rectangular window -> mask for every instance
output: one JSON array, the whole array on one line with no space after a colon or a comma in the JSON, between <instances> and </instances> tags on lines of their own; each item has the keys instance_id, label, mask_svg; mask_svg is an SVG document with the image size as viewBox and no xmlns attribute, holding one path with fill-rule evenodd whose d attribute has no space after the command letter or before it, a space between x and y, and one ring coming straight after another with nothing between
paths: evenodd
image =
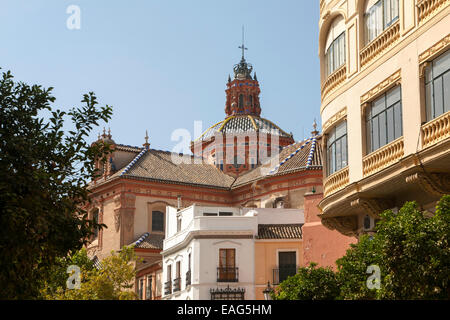
<instances>
[{"instance_id":1,"label":"rectangular window","mask_svg":"<svg viewBox=\"0 0 450 320\"><path fill-rule=\"evenodd\" d=\"M372 152L402 136L401 86L397 86L384 94L380 97L373 101L366 111L367 146L366 147L367 153Z\"/></svg>"},{"instance_id":2,"label":"rectangular window","mask_svg":"<svg viewBox=\"0 0 450 320\"><path fill-rule=\"evenodd\" d=\"M151 300L152 298L152 276L147 276L146 294L146 300Z\"/></svg>"},{"instance_id":3,"label":"rectangular window","mask_svg":"<svg viewBox=\"0 0 450 320\"><path fill-rule=\"evenodd\" d=\"M235 263L235 249L219 249L219 260L218 277L217 282L233 282L237 281L237 269Z\"/></svg>"},{"instance_id":4,"label":"rectangular window","mask_svg":"<svg viewBox=\"0 0 450 320\"><path fill-rule=\"evenodd\" d=\"M332 129L331 130L328 136L327 143L327 157L328 161L327 166L327 170L328 176L348 165L347 160L347 125L345 120Z\"/></svg>"},{"instance_id":5,"label":"rectangular window","mask_svg":"<svg viewBox=\"0 0 450 320\"><path fill-rule=\"evenodd\" d=\"M233 216L233 212L219 212L219 216Z\"/></svg>"},{"instance_id":6,"label":"rectangular window","mask_svg":"<svg viewBox=\"0 0 450 320\"><path fill-rule=\"evenodd\" d=\"M296 258L296 254L295 250L290 252L279 252L278 255L278 280L275 276L274 281L274 283L280 283L285 280L290 276L292 276L296 274L297 270Z\"/></svg>"},{"instance_id":7,"label":"rectangular window","mask_svg":"<svg viewBox=\"0 0 450 320\"><path fill-rule=\"evenodd\" d=\"M364 27L365 25L365 43L367 44L379 36L383 31L389 27L398 20L399 14L399 0L380 0L373 5L365 14L364 20L365 20Z\"/></svg>"},{"instance_id":8,"label":"rectangular window","mask_svg":"<svg viewBox=\"0 0 450 320\"><path fill-rule=\"evenodd\" d=\"M139 282L139 299L142 300L143 300L144 284L144 279L140 279Z\"/></svg>"},{"instance_id":9,"label":"rectangular window","mask_svg":"<svg viewBox=\"0 0 450 320\"><path fill-rule=\"evenodd\" d=\"M152 231L159 231L164 232L164 213L163 213L159 211L152 211Z\"/></svg>"},{"instance_id":10,"label":"rectangular window","mask_svg":"<svg viewBox=\"0 0 450 320\"><path fill-rule=\"evenodd\" d=\"M341 33L331 44L328 48L325 56L327 76L331 74L338 69L344 64L346 60L345 47L345 32Z\"/></svg>"},{"instance_id":11,"label":"rectangular window","mask_svg":"<svg viewBox=\"0 0 450 320\"><path fill-rule=\"evenodd\" d=\"M432 61L426 69L425 76L425 93L427 121L429 121L449 111L450 111L450 49Z\"/></svg>"}]
</instances>

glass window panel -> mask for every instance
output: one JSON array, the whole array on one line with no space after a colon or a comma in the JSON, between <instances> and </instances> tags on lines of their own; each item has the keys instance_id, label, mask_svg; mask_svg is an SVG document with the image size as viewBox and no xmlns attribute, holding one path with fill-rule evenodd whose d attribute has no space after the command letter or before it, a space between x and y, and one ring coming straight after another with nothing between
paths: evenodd
<instances>
[{"instance_id":1,"label":"glass window panel","mask_svg":"<svg viewBox=\"0 0 450 320\"><path fill-rule=\"evenodd\" d=\"M344 167L348 165L347 158L348 151L347 146L347 136L344 136L342 140L342 151L343 149L342 158L342 166Z\"/></svg>"},{"instance_id":2,"label":"glass window panel","mask_svg":"<svg viewBox=\"0 0 450 320\"><path fill-rule=\"evenodd\" d=\"M434 77L438 77L439 76L446 71L450 69L450 50L448 50L448 51L437 58L433 61L433 73Z\"/></svg>"},{"instance_id":3,"label":"glass window panel","mask_svg":"<svg viewBox=\"0 0 450 320\"><path fill-rule=\"evenodd\" d=\"M386 112L387 131L387 136L388 142L395 140L394 125L394 110L393 108L389 108Z\"/></svg>"},{"instance_id":4,"label":"glass window panel","mask_svg":"<svg viewBox=\"0 0 450 320\"><path fill-rule=\"evenodd\" d=\"M369 119L366 123L366 154L370 153L372 150L372 134L371 130L372 126L371 127L371 122Z\"/></svg>"},{"instance_id":5,"label":"glass window panel","mask_svg":"<svg viewBox=\"0 0 450 320\"><path fill-rule=\"evenodd\" d=\"M331 162L330 160L331 166L331 171L332 173L336 171L336 158L335 145L334 143L331 147Z\"/></svg>"},{"instance_id":6,"label":"glass window panel","mask_svg":"<svg viewBox=\"0 0 450 320\"><path fill-rule=\"evenodd\" d=\"M379 118L379 126L380 142L380 146L387 144L387 136L386 117L386 113L384 112L380 114L378 118Z\"/></svg>"},{"instance_id":7,"label":"glass window panel","mask_svg":"<svg viewBox=\"0 0 450 320\"><path fill-rule=\"evenodd\" d=\"M442 77L440 77L434 80L434 99L435 113L434 117L437 117L443 113L443 94L442 81Z\"/></svg>"},{"instance_id":8,"label":"glass window panel","mask_svg":"<svg viewBox=\"0 0 450 320\"><path fill-rule=\"evenodd\" d=\"M434 110L433 99L433 83L431 82L425 86L426 103L426 107L427 121L430 121L434 117L433 113L434 115L433 108Z\"/></svg>"},{"instance_id":9,"label":"glass window panel","mask_svg":"<svg viewBox=\"0 0 450 320\"><path fill-rule=\"evenodd\" d=\"M341 144L341 140L338 140L336 143L336 171L340 170L342 167L342 153Z\"/></svg>"},{"instance_id":10,"label":"glass window panel","mask_svg":"<svg viewBox=\"0 0 450 320\"><path fill-rule=\"evenodd\" d=\"M394 106L394 123L395 139L400 138L398 137L402 136L402 123L401 104L399 103Z\"/></svg>"},{"instance_id":11,"label":"glass window panel","mask_svg":"<svg viewBox=\"0 0 450 320\"><path fill-rule=\"evenodd\" d=\"M340 138L341 137L346 134L346 121L341 122L337 127L336 125L336 139Z\"/></svg>"},{"instance_id":12,"label":"glass window panel","mask_svg":"<svg viewBox=\"0 0 450 320\"><path fill-rule=\"evenodd\" d=\"M386 93L386 107L389 107L393 105L401 100L401 91L400 86L398 86Z\"/></svg>"},{"instance_id":13,"label":"glass window panel","mask_svg":"<svg viewBox=\"0 0 450 320\"><path fill-rule=\"evenodd\" d=\"M373 133L372 142L372 152L380 147L379 134L379 126L378 117L376 117L372 119L372 135Z\"/></svg>"},{"instance_id":14,"label":"glass window panel","mask_svg":"<svg viewBox=\"0 0 450 320\"><path fill-rule=\"evenodd\" d=\"M379 113L385 109L385 97L383 94L383 96L379 98L372 103L372 107L371 112L372 116L376 116Z\"/></svg>"},{"instance_id":15,"label":"glass window panel","mask_svg":"<svg viewBox=\"0 0 450 320\"><path fill-rule=\"evenodd\" d=\"M447 72L443 77L443 81L444 99L444 112L446 112L450 111L450 72Z\"/></svg>"}]
</instances>

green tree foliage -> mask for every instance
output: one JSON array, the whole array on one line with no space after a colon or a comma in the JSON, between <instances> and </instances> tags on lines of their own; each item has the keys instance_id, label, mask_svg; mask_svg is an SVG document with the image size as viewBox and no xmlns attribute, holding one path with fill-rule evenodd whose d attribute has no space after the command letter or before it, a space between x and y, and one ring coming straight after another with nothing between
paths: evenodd
<instances>
[{"instance_id":1,"label":"green tree foliage","mask_svg":"<svg viewBox=\"0 0 450 320\"><path fill-rule=\"evenodd\" d=\"M109 121L113 110L108 106L99 107L95 96L92 92L83 96L83 106L73 108L67 113L59 110L53 111L51 105L56 100L51 94L52 88L45 89L37 85L30 86L20 82L15 82L10 72L2 73L0 81L0 259L0 299L32 299L38 297L40 285L47 279L57 257L64 257L71 251L79 250L92 234L93 229L104 227L89 219L82 207L88 200L87 182L94 176L94 158L103 158L109 147L104 144L89 145L85 140L99 121ZM65 117L70 119L69 126L74 128L66 133L63 128Z\"/></svg>"},{"instance_id":2,"label":"green tree foliage","mask_svg":"<svg viewBox=\"0 0 450 320\"><path fill-rule=\"evenodd\" d=\"M382 213L380 222L376 225L376 233L372 236L362 236L357 244L353 244L343 257L337 260L338 271L334 273L338 290L334 290L334 284L332 275L322 270L324 279L319 279L320 269L302 268L299 274L282 283L275 297L285 299L317 299L321 298L330 299L450 299L450 195L446 195L439 201L434 214L421 211L415 202L408 202L395 214L391 209ZM367 273L368 267L376 265L380 271L380 287L370 289L367 284L369 279L372 275ZM321 296L316 293L322 290L325 294Z\"/></svg>"},{"instance_id":3,"label":"green tree foliage","mask_svg":"<svg viewBox=\"0 0 450 320\"><path fill-rule=\"evenodd\" d=\"M300 268L297 274L288 278L288 279L282 282L275 293L274 298L277 300L330 300L335 298L339 293L339 289L335 273L329 268L316 267L317 265L311 262L310 266Z\"/></svg>"},{"instance_id":4,"label":"green tree foliage","mask_svg":"<svg viewBox=\"0 0 450 320\"><path fill-rule=\"evenodd\" d=\"M136 259L133 248L124 246L118 254L112 251L110 256L102 260L100 269L86 267L86 265L80 266L81 272L81 284L79 289L68 289L65 283L53 292L46 291L44 295L45 299L70 300L132 300L136 299L136 295L132 289L136 274L135 268L133 263ZM65 275L67 280L68 274Z\"/></svg>"}]
</instances>

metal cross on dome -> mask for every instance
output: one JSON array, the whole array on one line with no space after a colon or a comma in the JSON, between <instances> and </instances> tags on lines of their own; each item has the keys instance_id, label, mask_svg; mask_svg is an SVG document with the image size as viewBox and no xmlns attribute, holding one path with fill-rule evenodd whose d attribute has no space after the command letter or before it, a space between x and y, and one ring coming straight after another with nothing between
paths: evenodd
<instances>
[{"instance_id":1,"label":"metal cross on dome","mask_svg":"<svg viewBox=\"0 0 450 320\"><path fill-rule=\"evenodd\" d=\"M242 26L242 46L237 47L241 49L242 49L242 60L245 60L244 55L244 50L248 50L249 49L245 47L244 42L244 26Z\"/></svg>"}]
</instances>

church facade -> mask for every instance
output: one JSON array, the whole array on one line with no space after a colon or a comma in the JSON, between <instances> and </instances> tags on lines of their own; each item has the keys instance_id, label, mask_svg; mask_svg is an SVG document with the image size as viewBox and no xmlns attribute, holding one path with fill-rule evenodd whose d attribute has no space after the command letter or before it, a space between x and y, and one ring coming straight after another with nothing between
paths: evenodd
<instances>
[{"instance_id":1,"label":"church facade","mask_svg":"<svg viewBox=\"0 0 450 320\"><path fill-rule=\"evenodd\" d=\"M88 247L88 254L99 261L110 254L111 250L119 250L125 245L133 245L136 253L142 260L136 264L137 275L135 289L140 299L159 299L163 296L162 261L162 252L166 229L167 217L170 206L182 210L194 205L210 207L302 209L305 213L305 223L302 227L303 249L298 254L306 257L301 259L302 263L314 261L322 265L334 266L335 258L343 255L348 246L354 239L326 229L317 220L317 203L322 197L322 137L315 127L310 138L296 142L293 137L269 120L260 117L261 107L259 100L260 89L256 74L252 75L252 66L243 58L234 68L234 80L229 77L226 90L225 119L212 126L200 137L191 143L192 155L182 155L183 161L174 162L172 152L152 149L147 137L142 147L121 144L114 141L110 132L104 132L97 142L103 141L113 148L105 163L98 161L96 167L102 175L90 183L92 201L87 209L90 217L108 226L98 232ZM268 257L269 261L275 261L274 257ZM253 255L250 259L258 259Z\"/></svg>"}]
</instances>

